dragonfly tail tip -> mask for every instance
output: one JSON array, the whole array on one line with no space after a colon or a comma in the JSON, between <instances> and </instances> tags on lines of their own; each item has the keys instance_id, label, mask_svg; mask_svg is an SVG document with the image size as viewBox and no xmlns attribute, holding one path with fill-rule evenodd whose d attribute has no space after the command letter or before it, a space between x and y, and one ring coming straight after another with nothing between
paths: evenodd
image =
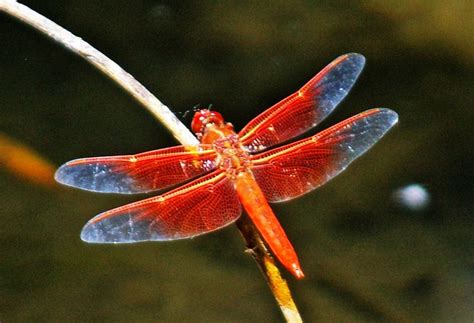
<instances>
[{"instance_id":1,"label":"dragonfly tail tip","mask_svg":"<svg viewBox=\"0 0 474 323\"><path fill-rule=\"evenodd\" d=\"M294 276L298 279L303 279L305 276L301 268L298 263L293 263L291 266L291 271Z\"/></svg>"}]
</instances>

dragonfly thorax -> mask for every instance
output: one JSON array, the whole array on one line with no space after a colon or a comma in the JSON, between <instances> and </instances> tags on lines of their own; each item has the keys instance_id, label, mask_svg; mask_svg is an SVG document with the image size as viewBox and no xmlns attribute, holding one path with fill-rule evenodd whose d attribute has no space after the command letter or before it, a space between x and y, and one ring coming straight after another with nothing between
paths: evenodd
<instances>
[{"instance_id":1,"label":"dragonfly thorax","mask_svg":"<svg viewBox=\"0 0 474 323\"><path fill-rule=\"evenodd\" d=\"M221 114L215 111L204 109L195 113L191 126L193 130L199 138L202 144L212 144L217 154L217 166L221 169L225 170L229 176L234 177L240 172L247 169L250 165L250 157L248 153L243 147L239 137L235 132L232 123L225 123Z\"/></svg>"},{"instance_id":2,"label":"dragonfly thorax","mask_svg":"<svg viewBox=\"0 0 474 323\"><path fill-rule=\"evenodd\" d=\"M247 151L243 149L242 145L237 134L233 134L228 136L214 141L213 146L215 150L218 154L217 163L219 168L223 169L232 177L236 175L240 172L246 170L250 165L250 157Z\"/></svg>"}]
</instances>

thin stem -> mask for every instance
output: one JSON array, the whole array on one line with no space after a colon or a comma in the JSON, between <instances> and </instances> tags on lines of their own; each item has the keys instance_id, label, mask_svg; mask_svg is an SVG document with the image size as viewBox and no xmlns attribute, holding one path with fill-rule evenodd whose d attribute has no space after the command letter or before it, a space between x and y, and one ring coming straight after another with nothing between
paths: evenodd
<instances>
[{"instance_id":1,"label":"thin stem","mask_svg":"<svg viewBox=\"0 0 474 323\"><path fill-rule=\"evenodd\" d=\"M12 0L0 0L0 10L5 12L40 31L57 42L83 58L117 83L139 102L172 133L177 140L184 145L194 145L199 143L195 136L184 126L174 114L139 82L117 64L86 42L55 23L24 5ZM243 216L237 223L247 246L265 277L276 300L287 322L298 322L302 321L287 285L254 225L247 217Z\"/></svg>"},{"instance_id":2,"label":"thin stem","mask_svg":"<svg viewBox=\"0 0 474 323\"><path fill-rule=\"evenodd\" d=\"M139 102L172 133L175 138L184 145L195 145L199 143L195 136L191 133L187 127L182 124L169 108L160 101L132 76L120 67L120 66L82 39L26 6L11 0L0 0L0 11L4 11L12 16L33 27L83 58L113 80L124 89Z\"/></svg>"},{"instance_id":3,"label":"thin stem","mask_svg":"<svg viewBox=\"0 0 474 323\"><path fill-rule=\"evenodd\" d=\"M246 214L240 217L236 223L247 245L247 252L253 257L264 276L287 322L302 322L301 317L292 297L290 290L286 282L282 277L280 272L260 235L253 224Z\"/></svg>"}]
</instances>

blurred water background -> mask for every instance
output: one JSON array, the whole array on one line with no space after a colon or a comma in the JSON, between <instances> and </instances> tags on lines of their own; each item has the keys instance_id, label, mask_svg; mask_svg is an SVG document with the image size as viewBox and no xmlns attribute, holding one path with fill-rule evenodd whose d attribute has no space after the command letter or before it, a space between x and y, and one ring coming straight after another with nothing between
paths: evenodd
<instances>
[{"instance_id":1,"label":"blurred water background","mask_svg":"<svg viewBox=\"0 0 474 323\"><path fill-rule=\"evenodd\" d=\"M192 116L184 112L199 104L217 109L239 129L270 105L294 92L335 57L350 51L366 55L368 65L347 100L311 134L366 109L381 106L392 108L400 114L400 124L344 173L316 191L294 201L273 206L298 253L307 279L298 282L285 273L306 322L472 322L474 318L474 157L472 127L474 120L474 3L469 1L271 1L253 2L227 1L39 1L23 2L83 38L124 67L189 124ZM84 244L78 237L84 222L103 211L144 197L140 196L114 196L95 194L26 180L15 175L7 165L13 161L0 157L0 321L5 322L273 322L283 321L266 284L252 260L244 252L244 245L234 226L191 240L118 246ZM175 145L174 138L128 95L84 61L28 27L0 13L0 135L31 148L54 165L79 157L135 153ZM424 190L429 200L423 208L413 208L396 193L414 183Z\"/></svg>"}]
</instances>

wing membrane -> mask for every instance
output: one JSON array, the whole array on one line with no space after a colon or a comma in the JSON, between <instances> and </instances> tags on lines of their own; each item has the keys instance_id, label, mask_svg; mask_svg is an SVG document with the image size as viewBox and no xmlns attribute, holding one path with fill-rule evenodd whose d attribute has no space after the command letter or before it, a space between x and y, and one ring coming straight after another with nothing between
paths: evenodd
<instances>
[{"instance_id":1,"label":"wing membrane","mask_svg":"<svg viewBox=\"0 0 474 323\"><path fill-rule=\"evenodd\" d=\"M201 145L192 147L179 146L156 150L134 155L87 158L73 160L61 166L55 174L55 179L60 183L89 191L127 194L148 192L165 188L190 179L215 169L216 165L215 160L216 156L210 145Z\"/></svg>"},{"instance_id":2,"label":"wing membrane","mask_svg":"<svg viewBox=\"0 0 474 323\"><path fill-rule=\"evenodd\" d=\"M365 63L365 58L359 54L352 53L341 56L329 64L298 91L274 105L254 119L240 131L239 135L244 145L250 152L256 152L285 141L303 133L316 125L332 112L332 111L347 94L352 87L360 73Z\"/></svg>"},{"instance_id":3,"label":"wing membrane","mask_svg":"<svg viewBox=\"0 0 474 323\"><path fill-rule=\"evenodd\" d=\"M325 183L340 173L354 160L361 155L377 142L398 120L398 116L394 111L387 109L372 109L349 118L309 138L253 156L253 166L252 170L257 181L269 202L279 202L289 200L309 192Z\"/></svg>"},{"instance_id":4,"label":"wing membrane","mask_svg":"<svg viewBox=\"0 0 474 323\"><path fill-rule=\"evenodd\" d=\"M215 171L184 186L161 195L130 204L99 214L88 222L82 230L81 239L87 242L98 243L128 243L155 240L171 240L189 238L218 229L235 221L241 215L241 205L239 201L232 182L222 171Z\"/></svg>"}]
</instances>

